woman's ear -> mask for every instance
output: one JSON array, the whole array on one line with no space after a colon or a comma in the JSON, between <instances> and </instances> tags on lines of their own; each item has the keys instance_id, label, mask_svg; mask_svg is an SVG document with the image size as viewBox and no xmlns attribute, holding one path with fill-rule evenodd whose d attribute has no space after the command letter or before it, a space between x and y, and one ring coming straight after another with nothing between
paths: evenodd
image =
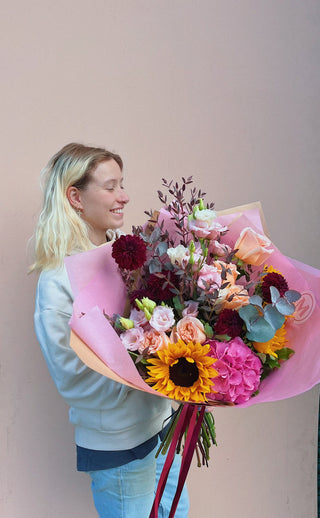
<instances>
[{"instance_id":1,"label":"woman's ear","mask_svg":"<svg viewBox=\"0 0 320 518\"><path fill-rule=\"evenodd\" d=\"M69 186L67 189L66 194L69 202L74 209L79 210L83 210L79 189L73 186Z\"/></svg>"}]
</instances>

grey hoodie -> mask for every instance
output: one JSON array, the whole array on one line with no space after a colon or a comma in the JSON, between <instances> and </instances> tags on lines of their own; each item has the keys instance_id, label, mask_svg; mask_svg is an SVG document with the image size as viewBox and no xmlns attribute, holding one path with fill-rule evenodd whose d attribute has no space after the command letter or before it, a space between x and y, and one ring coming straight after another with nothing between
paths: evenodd
<instances>
[{"instance_id":1,"label":"grey hoodie","mask_svg":"<svg viewBox=\"0 0 320 518\"><path fill-rule=\"evenodd\" d=\"M84 365L69 345L70 329L68 323L72 313L73 297L66 269L62 268L57 270L45 270L40 275L37 287L34 318L36 334L48 367L57 389L70 407L69 414L70 422L75 425L75 441L78 446L99 450L125 450L139 445L161 431L164 422L171 414L170 400L133 389L102 376Z\"/></svg>"}]
</instances>

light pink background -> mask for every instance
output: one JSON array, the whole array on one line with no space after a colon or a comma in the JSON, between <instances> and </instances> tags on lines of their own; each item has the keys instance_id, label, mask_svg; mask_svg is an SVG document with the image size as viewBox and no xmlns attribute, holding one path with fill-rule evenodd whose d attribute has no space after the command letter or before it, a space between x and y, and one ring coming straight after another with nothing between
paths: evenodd
<instances>
[{"instance_id":1,"label":"light pink background","mask_svg":"<svg viewBox=\"0 0 320 518\"><path fill-rule=\"evenodd\" d=\"M319 105L320 3L316 0L229 0L155 0L35 1L14 0L1 6L1 155L1 322L0 419L0 516L7 518L86 518L95 517L87 477L76 472L72 427L68 424L67 409L52 383L32 330L33 304L36 276L25 274L31 258L26 249L42 202L38 182L40 169L58 148L71 141L105 145L124 157L127 189L132 199L127 211L126 230L146 219L142 210L157 206L156 190L161 187L161 179L193 175L220 209L261 199L272 240L285 254L319 268L320 239L319 216ZM219 447L213 450L210 469L192 467L189 479L191 502L190 517L257 518L316 518L316 469L318 388L290 400L243 409L219 409L215 411Z\"/></svg>"}]
</instances>

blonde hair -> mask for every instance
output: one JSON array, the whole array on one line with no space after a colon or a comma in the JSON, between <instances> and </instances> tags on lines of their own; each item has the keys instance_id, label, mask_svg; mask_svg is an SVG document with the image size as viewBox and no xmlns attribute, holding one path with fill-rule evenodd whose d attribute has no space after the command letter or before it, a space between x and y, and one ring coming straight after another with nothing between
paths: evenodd
<instances>
[{"instance_id":1,"label":"blonde hair","mask_svg":"<svg viewBox=\"0 0 320 518\"><path fill-rule=\"evenodd\" d=\"M103 148L86 146L78 143L71 143L65 146L52 157L41 173L41 177L44 181L44 199L43 208L40 214L34 235L35 247L35 263L30 267L30 271L62 267L65 256L75 252L88 250L93 247L88 235L88 226L75 209L71 205L66 194L68 187L75 186L80 190L85 188L90 179L90 173L102 162L114 159L123 170L123 162L119 155L110 152Z\"/></svg>"}]
</instances>

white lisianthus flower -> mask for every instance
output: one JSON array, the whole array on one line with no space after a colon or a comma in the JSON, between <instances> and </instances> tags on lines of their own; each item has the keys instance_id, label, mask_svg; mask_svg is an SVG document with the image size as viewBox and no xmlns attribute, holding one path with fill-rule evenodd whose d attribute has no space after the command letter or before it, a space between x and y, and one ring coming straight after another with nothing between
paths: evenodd
<instances>
[{"instance_id":1,"label":"white lisianthus flower","mask_svg":"<svg viewBox=\"0 0 320 518\"><path fill-rule=\"evenodd\" d=\"M169 257L172 264L177 264L180 266L184 266L189 263L190 254L189 249L183 246L183 245L179 245L176 247L172 248L168 248L167 253Z\"/></svg>"},{"instance_id":2,"label":"white lisianthus flower","mask_svg":"<svg viewBox=\"0 0 320 518\"><path fill-rule=\"evenodd\" d=\"M194 219L198 220L199 221L206 222L210 228L213 222L216 217L216 211L209 209L205 209L201 210L197 209L194 214Z\"/></svg>"}]
</instances>

